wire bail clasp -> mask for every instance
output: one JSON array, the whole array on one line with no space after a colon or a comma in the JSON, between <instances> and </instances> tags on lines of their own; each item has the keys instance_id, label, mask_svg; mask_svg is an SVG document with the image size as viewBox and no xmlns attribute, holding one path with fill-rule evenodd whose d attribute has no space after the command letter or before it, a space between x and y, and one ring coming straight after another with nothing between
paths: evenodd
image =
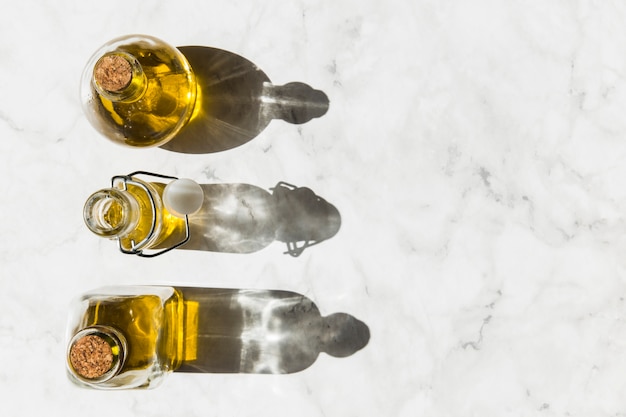
<instances>
[{"instance_id":1,"label":"wire bail clasp","mask_svg":"<svg viewBox=\"0 0 626 417\"><path fill-rule=\"evenodd\" d=\"M169 176L143 171L136 171L127 175L119 175L112 177L111 182L113 188L117 188L127 192L129 184L139 188L147 195L150 206L151 215L152 217L149 230L145 238L138 243L133 240L130 241L130 248L125 248L121 239L117 237L119 249L122 253L134 255L141 257L149 258L158 256L177 248L188 242L190 238L190 228L188 215L184 214L185 222L185 236L183 240L167 248L151 253L146 253L141 248L153 238L156 229L157 217L157 206L153 195L145 184L133 179L133 177L139 175L152 176L156 178L164 179L177 180L177 177Z\"/></svg>"}]
</instances>

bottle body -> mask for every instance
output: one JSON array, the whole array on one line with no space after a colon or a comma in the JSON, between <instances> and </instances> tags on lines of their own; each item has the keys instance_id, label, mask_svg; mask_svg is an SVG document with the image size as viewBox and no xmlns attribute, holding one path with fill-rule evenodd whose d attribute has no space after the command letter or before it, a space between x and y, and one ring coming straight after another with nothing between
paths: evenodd
<instances>
[{"instance_id":1,"label":"bottle body","mask_svg":"<svg viewBox=\"0 0 626 417\"><path fill-rule=\"evenodd\" d=\"M115 39L101 47L92 57L86 66L81 83L81 97L85 114L92 125L106 137L118 143L135 147L159 146L173 138L190 119L194 113L197 92L195 76L185 57L175 48L158 39L148 36L133 35Z\"/></svg>"},{"instance_id":2,"label":"bottle body","mask_svg":"<svg viewBox=\"0 0 626 417\"><path fill-rule=\"evenodd\" d=\"M135 253L142 250L170 247L184 239L185 233L185 220L169 212L163 203L163 193L166 185L158 182L147 182L134 177L115 177L123 180L113 182L113 187L97 191L88 198L83 209L83 215L85 223L92 232L99 236L118 240L120 247L124 252Z\"/></svg>"},{"instance_id":3,"label":"bottle body","mask_svg":"<svg viewBox=\"0 0 626 417\"><path fill-rule=\"evenodd\" d=\"M132 388L149 388L158 385L166 374L178 368L184 355L184 348L182 303L178 292L173 287L141 287L106 288L85 294L76 301L71 312L68 328L69 335L67 368L70 379L77 385L101 389ZM81 356L80 345L86 343L91 336L92 340L99 340L107 354L115 356L108 370L106 363L101 370L84 368L98 361L98 358Z\"/></svg>"}]
</instances>

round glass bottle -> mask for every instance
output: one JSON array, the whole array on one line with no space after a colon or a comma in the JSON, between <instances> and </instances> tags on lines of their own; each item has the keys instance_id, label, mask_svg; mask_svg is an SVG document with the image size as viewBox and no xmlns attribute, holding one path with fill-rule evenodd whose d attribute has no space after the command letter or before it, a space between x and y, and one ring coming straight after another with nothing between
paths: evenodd
<instances>
[{"instance_id":1,"label":"round glass bottle","mask_svg":"<svg viewBox=\"0 0 626 417\"><path fill-rule=\"evenodd\" d=\"M83 215L85 223L92 232L101 237L118 240L122 252L134 254L147 249L170 247L184 239L186 232L185 219L170 213L163 203L163 193L166 186L161 183L143 181L133 177L115 177L112 187L99 190L91 195L84 204Z\"/></svg>"},{"instance_id":2,"label":"round glass bottle","mask_svg":"<svg viewBox=\"0 0 626 417\"><path fill-rule=\"evenodd\" d=\"M81 99L86 117L95 128L106 137L117 143L135 147L148 147L161 145L172 139L189 120L193 115L196 102L196 81L192 69L184 56L179 50L156 38L144 35L131 35L115 39L102 46L90 59L83 74L81 84Z\"/></svg>"}]
</instances>

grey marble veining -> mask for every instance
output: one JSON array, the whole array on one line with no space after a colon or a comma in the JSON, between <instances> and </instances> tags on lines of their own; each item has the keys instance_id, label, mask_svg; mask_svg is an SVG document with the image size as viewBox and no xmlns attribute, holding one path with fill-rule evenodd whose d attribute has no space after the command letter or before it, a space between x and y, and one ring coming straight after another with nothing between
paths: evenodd
<instances>
[{"instance_id":1,"label":"grey marble veining","mask_svg":"<svg viewBox=\"0 0 626 417\"><path fill-rule=\"evenodd\" d=\"M0 229L0 347L4 360L0 373L3 415L86 415L153 416L472 416L622 416L626 411L626 237L626 77L626 7L622 3L585 0L567 2L468 0L312 1L290 2L220 1L134 2L114 0L104 3L26 0L4 4L0 19ZM96 392L73 387L64 374L64 334L69 300L88 289L117 284L163 284L295 291L313 300L324 317L340 310L360 319L370 328L368 346L341 360L322 354L307 370L287 375L219 375L173 374L155 391ZM147 33L175 45L199 45L231 51L260 67L277 86L298 80L324 92L330 103L326 113L299 126L275 119L249 142L224 152L193 155L158 149L125 149L99 137L83 116L77 90L83 67L94 50L112 38L129 33ZM142 170L195 179L200 183L238 183L264 186L283 181L312 188L341 212L341 228L335 236L294 259L271 247L248 254L177 251L151 260L121 255L113 243L95 238L82 224L83 201L113 175Z\"/></svg>"}]
</instances>

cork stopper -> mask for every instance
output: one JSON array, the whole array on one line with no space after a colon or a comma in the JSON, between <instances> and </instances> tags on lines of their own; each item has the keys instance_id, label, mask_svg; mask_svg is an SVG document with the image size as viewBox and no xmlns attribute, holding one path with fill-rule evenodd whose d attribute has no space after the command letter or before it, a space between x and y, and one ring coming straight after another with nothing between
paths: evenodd
<instances>
[{"instance_id":1,"label":"cork stopper","mask_svg":"<svg viewBox=\"0 0 626 417\"><path fill-rule=\"evenodd\" d=\"M111 369L114 358L112 349L108 342L101 337L94 335L86 335L77 340L71 347L69 357L71 365L77 374L86 379L92 379L101 377Z\"/></svg>"},{"instance_id":2,"label":"cork stopper","mask_svg":"<svg viewBox=\"0 0 626 417\"><path fill-rule=\"evenodd\" d=\"M117 55L104 55L96 64L94 70L94 78L100 87L111 93L115 93L120 91L127 87L131 83L133 72L132 66L124 57Z\"/></svg>"}]
</instances>

